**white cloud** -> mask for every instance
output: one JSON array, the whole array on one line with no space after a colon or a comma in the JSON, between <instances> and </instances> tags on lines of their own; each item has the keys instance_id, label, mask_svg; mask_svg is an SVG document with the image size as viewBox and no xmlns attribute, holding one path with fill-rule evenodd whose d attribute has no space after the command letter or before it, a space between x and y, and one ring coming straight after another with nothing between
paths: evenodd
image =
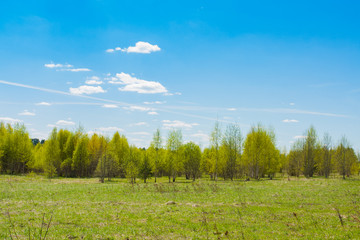
<instances>
[{"instance_id":1,"label":"white cloud","mask_svg":"<svg viewBox=\"0 0 360 240\"><path fill-rule=\"evenodd\" d=\"M144 126L149 125L145 122L140 122L136 123L130 125L132 126Z\"/></svg>"},{"instance_id":2,"label":"white cloud","mask_svg":"<svg viewBox=\"0 0 360 240\"><path fill-rule=\"evenodd\" d=\"M236 111L238 109L234 108L227 108L228 111Z\"/></svg>"},{"instance_id":3,"label":"white cloud","mask_svg":"<svg viewBox=\"0 0 360 240\"><path fill-rule=\"evenodd\" d=\"M35 116L36 114L32 112L27 111L29 110L24 110L24 111L18 114L18 115L27 116Z\"/></svg>"},{"instance_id":4,"label":"white cloud","mask_svg":"<svg viewBox=\"0 0 360 240\"><path fill-rule=\"evenodd\" d=\"M91 85L98 85L103 84L103 80L102 82L99 77L95 76L91 76L93 77L88 77L85 83Z\"/></svg>"},{"instance_id":5,"label":"white cloud","mask_svg":"<svg viewBox=\"0 0 360 240\"><path fill-rule=\"evenodd\" d=\"M75 125L75 122L64 120L60 120L56 122L56 125L59 126L71 126Z\"/></svg>"},{"instance_id":6,"label":"white cloud","mask_svg":"<svg viewBox=\"0 0 360 240\"><path fill-rule=\"evenodd\" d=\"M109 83L116 84L124 85L124 87L118 89L121 91L130 92L135 92L145 94L167 93L168 92L166 88L161 84L158 82L152 81L148 81L140 79L133 77L129 74L127 74L123 72L116 74L116 78L113 77Z\"/></svg>"},{"instance_id":7,"label":"white cloud","mask_svg":"<svg viewBox=\"0 0 360 240\"><path fill-rule=\"evenodd\" d=\"M51 104L47 102L39 102L41 103L37 103L36 105L43 106L51 106Z\"/></svg>"},{"instance_id":8,"label":"white cloud","mask_svg":"<svg viewBox=\"0 0 360 240\"><path fill-rule=\"evenodd\" d=\"M56 67L56 71L65 71L76 72L91 71L90 69L86 68L72 68L75 66L68 64L59 64L52 63L48 64L44 64L44 66L47 68L55 69Z\"/></svg>"},{"instance_id":9,"label":"white cloud","mask_svg":"<svg viewBox=\"0 0 360 240\"><path fill-rule=\"evenodd\" d=\"M114 49L107 49L106 52L111 53L118 51L130 53L137 53L148 54L152 52L160 51L161 50L159 46L157 45L153 45L147 42L139 41L134 45L136 46L131 46L127 48L123 48L117 47Z\"/></svg>"},{"instance_id":10,"label":"white cloud","mask_svg":"<svg viewBox=\"0 0 360 240\"><path fill-rule=\"evenodd\" d=\"M127 48L127 52L130 53L145 53L147 54L153 52L160 51L161 49L157 46L159 45L153 45L147 42L145 42L139 41L139 43L138 41L134 47L131 46Z\"/></svg>"},{"instance_id":11,"label":"white cloud","mask_svg":"<svg viewBox=\"0 0 360 240\"><path fill-rule=\"evenodd\" d=\"M285 119L283 120L282 121L282 122L287 123L297 123L300 121L293 119Z\"/></svg>"},{"instance_id":12,"label":"white cloud","mask_svg":"<svg viewBox=\"0 0 360 240\"><path fill-rule=\"evenodd\" d=\"M88 94L101 93L105 93L106 91L101 88L103 87L99 86L95 87L96 86L90 86L84 85L77 88L71 88L69 89L70 93L75 95Z\"/></svg>"},{"instance_id":13,"label":"white cloud","mask_svg":"<svg viewBox=\"0 0 360 240\"><path fill-rule=\"evenodd\" d=\"M173 93L166 92L165 94L164 92L164 96L172 96L177 95L181 95L183 94L179 92Z\"/></svg>"},{"instance_id":14,"label":"white cloud","mask_svg":"<svg viewBox=\"0 0 360 240\"><path fill-rule=\"evenodd\" d=\"M131 106L129 107L123 107L123 109L133 111L149 111L153 109L149 108L140 106Z\"/></svg>"},{"instance_id":15,"label":"white cloud","mask_svg":"<svg viewBox=\"0 0 360 240\"><path fill-rule=\"evenodd\" d=\"M296 104L294 103L289 103L290 106L294 106Z\"/></svg>"},{"instance_id":16,"label":"white cloud","mask_svg":"<svg viewBox=\"0 0 360 240\"><path fill-rule=\"evenodd\" d=\"M50 68L72 68L73 66L74 65L66 64L57 64L51 63L49 64L44 64L45 67Z\"/></svg>"},{"instance_id":17,"label":"white cloud","mask_svg":"<svg viewBox=\"0 0 360 240\"><path fill-rule=\"evenodd\" d=\"M145 102L143 103L147 105L158 104L164 104L167 102L165 101L156 101L152 102Z\"/></svg>"},{"instance_id":18,"label":"white cloud","mask_svg":"<svg viewBox=\"0 0 360 240\"><path fill-rule=\"evenodd\" d=\"M6 117L0 117L0 122L8 123L13 124L22 122L22 120L12 118Z\"/></svg>"},{"instance_id":19,"label":"white cloud","mask_svg":"<svg viewBox=\"0 0 360 240\"><path fill-rule=\"evenodd\" d=\"M114 104L105 104L101 107L106 108L118 108L118 106Z\"/></svg>"},{"instance_id":20,"label":"white cloud","mask_svg":"<svg viewBox=\"0 0 360 240\"><path fill-rule=\"evenodd\" d=\"M103 81L91 80L86 80L85 83L91 85L98 85L103 84Z\"/></svg>"},{"instance_id":21,"label":"white cloud","mask_svg":"<svg viewBox=\"0 0 360 240\"><path fill-rule=\"evenodd\" d=\"M91 71L91 69L85 68L70 68L66 69L60 69L56 71L63 71L78 72L86 72Z\"/></svg>"},{"instance_id":22,"label":"white cloud","mask_svg":"<svg viewBox=\"0 0 360 240\"><path fill-rule=\"evenodd\" d=\"M170 120L163 120L162 122L164 127L168 129L175 128L191 128L194 126L200 125L197 123L187 123L177 120L172 121Z\"/></svg>"},{"instance_id":23,"label":"white cloud","mask_svg":"<svg viewBox=\"0 0 360 240\"><path fill-rule=\"evenodd\" d=\"M152 111L147 113L150 115L158 115L158 113L154 111Z\"/></svg>"}]
</instances>

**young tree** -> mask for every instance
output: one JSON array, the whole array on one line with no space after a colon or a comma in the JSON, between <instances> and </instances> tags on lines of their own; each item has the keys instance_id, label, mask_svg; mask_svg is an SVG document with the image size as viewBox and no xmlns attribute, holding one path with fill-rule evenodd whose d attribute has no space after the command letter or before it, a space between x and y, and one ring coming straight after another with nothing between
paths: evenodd
<instances>
[{"instance_id":1,"label":"young tree","mask_svg":"<svg viewBox=\"0 0 360 240\"><path fill-rule=\"evenodd\" d=\"M89 159L88 148L87 150L88 142L89 140L87 135L86 134L80 137L77 145L76 146L73 156L72 169L78 178L79 177L85 177L89 176L87 171L90 163Z\"/></svg>"},{"instance_id":2,"label":"young tree","mask_svg":"<svg viewBox=\"0 0 360 240\"><path fill-rule=\"evenodd\" d=\"M71 132L68 130L60 129L57 134L57 140L59 144L60 154L60 165L58 166L57 167L57 172L61 174L61 163L64 162L67 157L66 150L66 146L67 142L71 135Z\"/></svg>"},{"instance_id":3,"label":"young tree","mask_svg":"<svg viewBox=\"0 0 360 240\"><path fill-rule=\"evenodd\" d=\"M100 137L95 133L91 137L88 144L89 162L89 167L88 171L90 176L92 176L96 169L98 165L98 162L101 157L103 153L103 151L102 138Z\"/></svg>"},{"instance_id":4,"label":"young tree","mask_svg":"<svg viewBox=\"0 0 360 240\"><path fill-rule=\"evenodd\" d=\"M44 171L46 175L50 178L52 178L57 172L57 166L60 165L60 160L61 162L60 156L60 152L59 143L57 140L57 129L55 128L54 127L48 139L45 144L45 158Z\"/></svg>"},{"instance_id":5,"label":"young tree","mask_svg":"<svg viewBox=\"0 0 360 240\"><path fill-rule=\"evenodd\" d=\"M146 151L143 151L142 155L142 159L140 164L139 173L140 178L144 180L144 183L146 183L146 180L151 177L152 172L152 168L150 160Z\"/></svg>"},{"instance_id":6,"label":"young tree","mask_svg":"<svg viewBox=\"0 0 360 240\"><path fill-rule=\"evenodd\" d=\"M334 156L337 167L339 174L343 176L344 180L346 175L348 178L351 174L352 167L356 164L356 155L353 149L354 148L351 148L349 143L346 137L342 137L340 143L336 149Z\"/></svg>"},{"instance_id":7,"label":"young tree","mask_svg":"<svg viewBox=\"0 0 360 240\"><path fill-rule=\"evenodd\" d=\"M201 163L201 172L208 174L209 174L211 179L213 179L214 175L213 159L215 159L213 155L214 155L214 151L215 152L213 148L205 148L202 154ZM219 152L219 160L220 158L220 150Z\"/></svg>"},{"instance_id":8,"label":"young tree","mask_svg":"<svg viewBox=\"0 0 360 240\"><path fill-rule=\"evenodd\" d=\"M64 151L65 159L61 164L60 169L61 167L61 172L62 176L68 177L72 177L76 176L72 168L73 162L73 155L79 140L82 136L83 135L83 131L81 127L79 127L76 131L75 133L71 133L68 137L66 142Z\"/></svg>"},{"instance_id":9,"label":"young tree","mask_svg":"<svg viewBox=\"0 0 360 240\"><path fill-rule=\"evenodd\" d=\"M157 129L153 136L153 139L150 145L149 152L152 157L153 161L151 162L153 162L152 167L153 165L153 170L152 170L154 174L155 182L157 181L157 176L158 176L161 169L161 157L160 153L162 149L162 140L161 136L160 129Z\"/></svg>"},{"instance_id":10,"label":"young tree","mask_svg":"<svg viewBox=\"0 0 360 240\"><path fill-rule=\"evenodd\" d=\"M103 136L100 136L98 142L99 146L98 146L96 154L95 154L98 158L98 162L96 170L96 175L99 176L100 179L99 179L101 183L104 183L105 177L109 175L107 172L108 168L107 167L108 163L112 161L113 157L110 150L109 149L109 140Z\"/></svg>"},{"instance_id":11,"label":"young tree","mask_svg":"<svg viewBox=\"0 0 360 240\"><path fill-rule=\"evenodd\" d=\"M129 151L129 156L126 163L126 176L131 179L131 183L135 183L136 181L136 177L138 176L139 172L139 168L141 156L142 152L135 146L130 146Z\"/></svg>"},{"instance_id":12,"label":"young tree","mask_svg":"<svg viewBox=\"0 0 360 240\"><path fill-rule=\"evenodd\" d=\"M172 176L173 182L175 182L176 177L179 172L183 169L183 163L181 157L182 135L182 134L181 130L173 130L169 132L169 133L167 141L167 153L166 164L166 168L169 178L169 183Z\"/></svg>"},{"instance_id":13,"label":"young tree","mask_svg":"<svg viewBox=\"0 0 360 240\"><path fill-rule=\"evenodd\" d=\"M214 156L213 154L214 159L213 170L213 178L216 182L217 181L217 177L219 165L219 150L221 142L222 135L219 122L217 121L216 120L215 125L213 131L212 131L210 139L211 147L214 151Z\"/></svg>"},{"instance_id":14,"label":"young tree","mask_svg":"<svg viewBox=\"0 0 360 240\"><path fill-rule=\"evenodd\" d=\"M317 141L317 137L316 132L313 126L312 126L307 130L307 135L304 146L304 173L305 177L310 178L308 177L313 177L317 167L316 164L316 159Z\"/></svg>"},{"instance_id":15,"label":"young tree","mask_svg":"<svg viewBox=\"0 0 360 240\"><path fill-rule=\"evenodd\" d=\"M201 155L201 151L199 146L192 142L188 143L184 145L184 150L183 154L184 158L184 168L187 178L190 177L194 180L193 181L200 176L200 169Z\"/></svg>"},{"instance_id":16,"label":"young tree","mask_svg":"<svg viewBox=\"0 0 360 240\"><path fill-rule=\"evenodd\" d=\"M109 167L112 169L109 169L109 173L114 176L119 175L124 178L126 174L126 163L128 159L129 155L129 145L127 140L125 136L124 135L120 136L119 132L116 132L113 136L113 137L110 143L111 147L112 154L115 158L116 161L111 163L111 165L109 161Z\"/></svg>"},{"instance_id":17,"label":"young tree","mask_svg":"<svg viewBox=\"0 0 360 240\"><path fill-rule=\"evenodd\" d=\"M327 178L329 177L332 170L332 163L331 158L332 160L331 153L331 139L330 135L326 133L324 136L323 143L322 141L321 156L320 171L321 175L325 176L325 178Z\"/></svg>"},{"instance_id":18,"label":"young tree","mask_svg":"<svg viewBox=\"0 0 360 240\"><path fill-rule=\"evenodd\" d=\"M231 125L228 125L223 138L222 142L222 146L224 150L225 160L225 176L230 178L232 181L236 175L238 167L240 166L240 162L242 147L242 138L239 126L234 124L229 124Z\"/></svg>"},{"instance_id":19,"label":"young tree","mask_svg":"<svg viewBox=\"0 0 360 240\"><path fill-rule=\"evenodd\" d=\"M301 172L303 171L303 162L304 156L303 158L304 153L303 152L304 147L304 142L302 139L298 139L293 145L287 157L288 159L288 175L293 176L299 177Z\"/></svg>"},{"instance_id":20,"label":"young tree","mask_svg":"<svg viewBox=\"0 0 360 240\"><path fill-rule=\"evenodd\" d=\"M275 146L275 137L273 132L265 130L262 126L258 125L257 127L252 127L246 138L244 145L244 158L248 171L248 175L253 178L258 179L265 174L268 174L271 180L274 175L278 169L279 163L279 157L280 153Z\"/></svg>"}]
</instances>

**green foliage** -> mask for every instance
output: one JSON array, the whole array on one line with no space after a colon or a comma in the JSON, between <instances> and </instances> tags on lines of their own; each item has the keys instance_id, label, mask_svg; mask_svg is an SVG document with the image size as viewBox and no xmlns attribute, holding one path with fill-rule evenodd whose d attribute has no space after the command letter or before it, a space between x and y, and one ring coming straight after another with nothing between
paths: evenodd
<instances>
[{"instance_id":1,"label":"green foliage","mask_svg":"<svg viewBox=\"0 0 360 240\"><path fill-rule=\"evenodd\" d=\"M129 151L129 156L126 163L126 176L131 179L131 183L135 183L137 177L139 173L140 161L142 157L142 152L138 148L134 146L130 146Z\"/></svg>"},{"instance_id":2,"label":"green foliage","mask_svg":"<svg viewBox=\"0 0 360 240\"><path fill-rule=\"evenodd\" d=\"M174 183L177 176L183 169L182 148L181 150L182 144L182 134L181 130L170 130L168 136L166 146L167 151L166 156L166 171L169 178L169 183L172 176Z\"/></svg>"},{"instance_id":3,"label":"green foliage","mask_svg":"<svg viewBox=\"0 0 360 240\"><path fill-rule=\"evenodd\" d=\"M222 148L224 160L223 172L224 176L229 178L232 180L235 178L237 173L239 173L240 163L241 159L242 143L242 138L239 126L234 124L231 124L227 126L222 142Z\"/></svg>"},{"instance_id":4,"label":"green foliage","mask_svg":"<svg viewBox=\"0 0 360 240\"><path fill-rule=\"evenodd\" d=\"M127 161L129 157L129 145L127 140L125 136L124 135L120 136L120 135L117 131L113 136L113 137L110 143L111 147L111 152L113 156L113 161L109 162L108 166L108 170L109 174L114 176L119 175L124 178L126 174L126 169Z\"/></svg>"},{"instance_id":5,"label":"green foliage","mask_svg":"<svg viewBox=\"0 0 360 240\"><path fill-rule=\"evenodd\" d=\"M78 141L78 144L77 144L73 155L73 159L71 167L77 177L84 177L89 175L88 171L90 164L88 149L87 150L89 140L87 136L88 135L82 135Z\"/></svg>"},{"instance_id":6,"label":"green foliage","mask_svg":"<svg viewBox=\"0 0 360 240\"><path fill-rule=\"evenodd\" d=\"M344 136L341 140L339 145L336 149L334 155L334 161L336 162L336 166L339 174L343 176L344 180L346 175L348 177L352 174L352 170L356 167L357 159L355 152L350 146L346 138Z\"/></svg>"},{"instance_id":7,"label":"green foliage","mask_svg":"<svg viewBox=\"0 0 360 240\"><path fill-rule=\"evenodd\" d=\"M152 173L152 168L150 160L147 153L144 151L142 154L142 158L139 169L139 174L140 178L144 180L144 183L146 183L146 180L151 177Z\"/></svg>"},{"instance_id":8,"label":"green foliage","mask_svg":"<svg viewBox=\"0 0 360 240\"><path fill-rule=\"evenodd\" d=\"M0 135L1 139L0 148L1 146L0 153L0 160L1 171L11 174L17 174L26 173L28 170L28 164L31 160L32 156L32 148L33 146L25 127L23 124L15 124L13 128L9 123L5 129L5 124L1 124L0 129Z\"/></svg>"},{"instance_id":9,"label":"green foliage","mask_svg":"<svg viewBox=\"0 0 360 240\"><path fill-rule=\"evenodd\" d=\"M317 144L317 137L316 132L313 126L312 126L308 129L306 139L304 145L304 156L303 154L304 160L304 168L303 172L306 177L313 177L314 174L317 168L316 153L317 149L318 151Z\"/></svg>"},{"instance_id":10,"label":"green foliage","mask_svg":"<svg viewBox=\"0 0 360 240\"><path fill-rule=\"evenodd\" d=\"M248 176L252 177L256 179L263 176L267 174L272 178L279 169L279 161L280 155L279 150L276 149L274 136L272 132L258 125L257 127L252 127L246 138L244 145L244 160L246 168L248 171Z\"/></svg>"},{"instance_id":11,"label":"green foliage","mask_svg":"<svg viewBox=\"0 0 360 240\"><path fill-rule=\"evenodd\" d=\"M187 178L187 179L192 177L193 181L200 176L200 171L201 155L201 151L199 146L192 142L188 142L190 143L185 144L183 149L184 167L185 174Z\"/></svg>"},{"instance_id":12,"label":"green foliage","mask_svg":"<svg viewBox=\"0 0 360 240\"><path fill-rule=\"evenodd\" d=\"M8 174L19 174L32 172L44 174L50 178L55 176L68 177L99 177L102 183L106 177L110 181L113 177L129 178L133 182L139 177L145 180L154 175L155 183L158 177L167 176L170 182L181 176L194 179L204 176L210 176L211 180L216 180L220 177L231 180L251 177L258 179L264 177L273 178L277 172L299 177L303 174L308 178L316 175L328 178L336 172L346 177L359 173L360 163L357 154L344 137L338 146L332 147L330 135L326 135L321 143L317 138L315 129L310 127L305 137L298 139L291 148L288 154L284 149L281 153L276 147L275 133L270 129L266 129L260 125L252 128L243 141L239 126L229 124L223 135L217 122L210 138L211 145L202 151L198 145L192 142L183 145L182 130L169 130L166 142L167 147L163 148L160 130L156 130L149 148L140 150L134 146L130 147L126 137L116 132L110 140L100 135L94 134L89 138L80 126L75 132L54 128L45 143L33 146L24 125L19 124L13 125L0 123L0 172Z\"/></svg>"}]
</instances>

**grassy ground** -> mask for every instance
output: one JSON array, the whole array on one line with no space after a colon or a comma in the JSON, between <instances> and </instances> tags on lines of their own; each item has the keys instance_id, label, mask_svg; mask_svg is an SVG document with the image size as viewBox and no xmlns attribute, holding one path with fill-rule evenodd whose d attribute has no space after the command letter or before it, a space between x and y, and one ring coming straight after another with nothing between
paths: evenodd
<instances>
[{"instance_id":1,"label":"grassy ground","mask_svg":"<svg viewBox=\"0 0 360 240\"><path fill-rule=\"evenodd\" d=\"M178 183L166 183L166 178L160 179L161 183L141 183L132 185L123 180L117 180L102 184L96 179L54 179L50 181L46 178L35 176L0 176L0 239L39 239L40 235L49 239L299 239L360 239L360 180L356 179L341 180L337 179L282 179L255 181L220 181L216 183L206 180L193 182L178 178ZM166 205L168 201L174 201L176 204Z\"/></svg>"}]
</instances>

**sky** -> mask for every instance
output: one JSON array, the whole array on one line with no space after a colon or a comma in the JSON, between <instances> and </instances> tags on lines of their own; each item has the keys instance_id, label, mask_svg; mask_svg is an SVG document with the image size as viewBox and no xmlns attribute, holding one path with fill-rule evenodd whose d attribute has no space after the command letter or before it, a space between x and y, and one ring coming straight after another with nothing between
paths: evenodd
<instances>
[{"instance_id":1,"label":"sky","mask_svg":"<svg viewBox=\"0 0 360 240\"><path fill-rule=\"evenodd\" d=\"M355 1L221 1L103 1L99 0L79 1L16 1L5 0L0 2L0 121L8 123L24 123L32 138L46 139L54 127L74 130L81 126L90 134L99 133L110 137L117 131L126 136L130 143L142 147L148 146L156 129L160 129L165 143L168 130L181 129L184 141L193 141L206 148L209 143L209 136L217 120L224 131L229 124L239 124L244 138L252 126L259 124L275 130L278 148L289 150L294 141L303 137L310 126L314 126L320 139L328 132L335 146L344 135L356 150L360 150L360 14L360 4Z\"/></svg>"}]
</instances>

